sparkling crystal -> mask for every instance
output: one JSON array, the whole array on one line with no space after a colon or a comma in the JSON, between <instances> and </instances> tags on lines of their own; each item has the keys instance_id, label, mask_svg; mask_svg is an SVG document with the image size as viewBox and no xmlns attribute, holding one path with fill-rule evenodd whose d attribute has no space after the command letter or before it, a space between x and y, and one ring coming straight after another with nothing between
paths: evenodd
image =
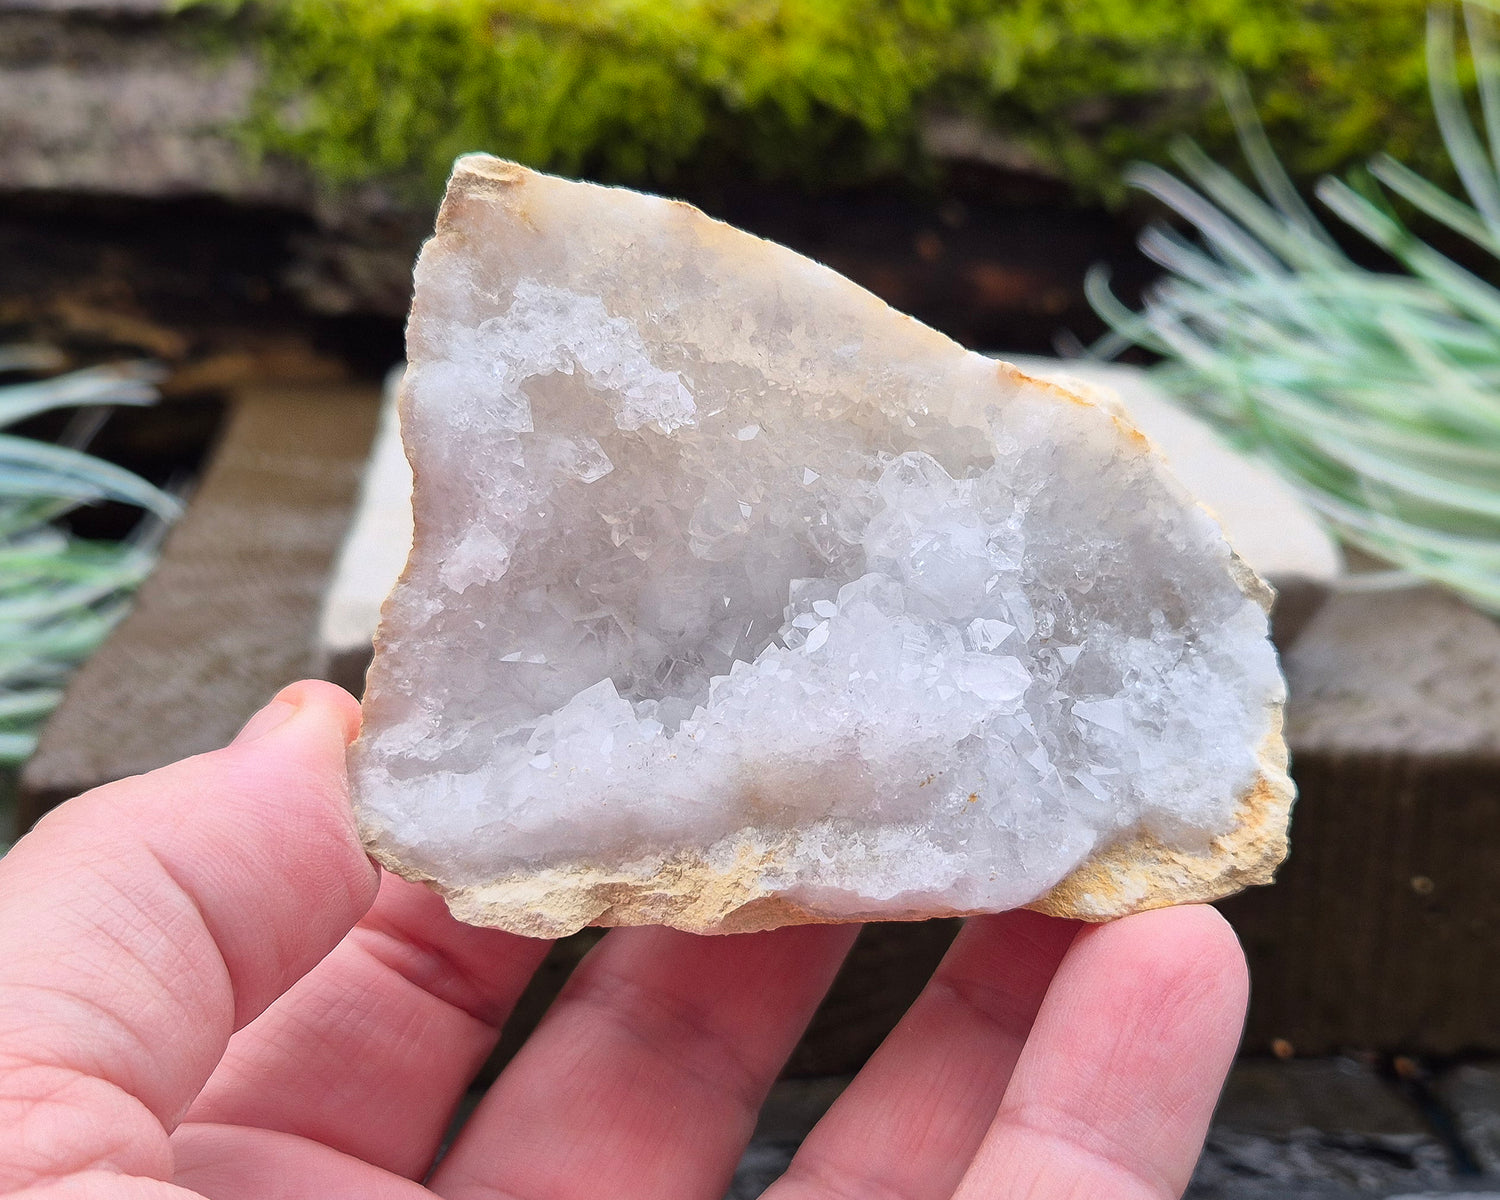
<instances>
[{"instance_id":1,"label":"sparkling crystal","mask_svg":"<svg viewBox=\"0 0 1500 1200\"><path fill-rule=\"evenodd\" d=\"M1234 889L1279 857L1288 794L1278 755L1282 690L1257 585L1135 432L1104 410L952 345L819 266L664 200L548 178L479 156L461 160L417 276L401 419L415 474L416 541L406 574L387 602L351 771L361 827L376 857L411 877L433 880L462 918L550 935L590 923L665 922L692 929L753 928L787 921L996 910L1029 903L1095 916ZM1234 850L1263 791L1268 831L1240 863ZM1081 886L1133 844L1150 848Z\"/></svg>"}]
</instances>

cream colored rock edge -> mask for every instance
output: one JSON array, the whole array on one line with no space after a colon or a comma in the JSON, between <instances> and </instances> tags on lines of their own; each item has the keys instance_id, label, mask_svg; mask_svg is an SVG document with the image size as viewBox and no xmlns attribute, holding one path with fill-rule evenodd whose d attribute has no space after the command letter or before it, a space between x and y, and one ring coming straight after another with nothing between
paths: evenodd
<instances>
[{"instance_id":1,"label":"cream colored rock edge","mask_svg":"<svg viewBox=\"0 0 1500 1200\"><path fill-rule=\"evenodd\" d=\"M1133 426L1088 398L969 353L820 266L672 201L550 178L483 155L460 159L417 273L401 419L414 474L415 543L404 575L385 605L350 775L364 844L387 869L434 886L460 920L550 938L590 925L664 924L695 932L743 932L797 923L928 918L1022 906L1089 921L1224 895L1269 880L1284 856L1292 792L1280 723L1284 687L1265 633L1270 596Z\"/></svg>"}]
</instances>

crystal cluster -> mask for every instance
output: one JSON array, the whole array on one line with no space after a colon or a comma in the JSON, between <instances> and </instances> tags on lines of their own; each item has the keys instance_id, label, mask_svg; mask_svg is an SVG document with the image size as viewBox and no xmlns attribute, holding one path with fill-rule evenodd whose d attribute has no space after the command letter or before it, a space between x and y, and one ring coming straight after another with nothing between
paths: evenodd
<instances>
[{"instance_id":1,"label":"crystal cluster","mask_svg":"<svg viewBox=\"0 0 1500 1200\"><path fill-rule=\"evenodd\" d=\"M660 921L705 931L804 920L998 910L1039 901L1100 852L1131 842L1230 888L1246 881L1219 861L1248 821L1286 822L1278 733L1283 684L1268 640L1260 586L1236 563L1213 520L1180 491L1140 437L1105 410L954 346L817 265L657 198L556 180L478 156L460 161L435 236L419 262L401 421L415 476L416 543L404 577L386 603L352 773L362 829L376 855L405 874L434 881L463 918L551 935L589 923ZM1126 874L1089 916L1203 893ZM1246 805L1270 793L1269 818Z\"/></svg>"}]
</instances>

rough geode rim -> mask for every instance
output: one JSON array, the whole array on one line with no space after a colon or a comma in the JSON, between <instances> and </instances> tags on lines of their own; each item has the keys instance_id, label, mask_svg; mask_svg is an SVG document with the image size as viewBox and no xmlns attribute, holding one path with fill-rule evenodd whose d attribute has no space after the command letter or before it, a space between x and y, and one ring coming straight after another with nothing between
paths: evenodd
<instances>
[{"instance_id":1,"label":"rough geode rim","mask_svg":"<svg viewBox=\"0 0 1500 1200\"><path fill-rule=\"evenodd\" d=\"M756 887L783 834L758 846L745 843L728 871L712 865L702 851L686 850L662 858L649 874L583 865L542 868L475 885L451 885L405 862L380 845L381 830L356 807L356 819L366 852L386 870L436 890L459 921L539 938L561 937L589 926L665 925L696 934L754 932L793 924L918 920L976 915L994 910L925 905L909 911L822 911ZM1283 703L1267 704L1268 730L1257 752L1258 776L1237 801L1233 826L1198 848L1175 848L1142 831L1117 840L1096 851L1042 896L1021 907L1058 917L1098 922L1156 908L1220 899L1253 885L1268 884L1288 853L1288 825L1295 796L1283 733ZM456 231L455 209L465 201L502 195L527 183L531 170L487 155L471 154L457 160L436 220L434 238ZM1166 472L1166 458L1105 397L1037 379L997 359L997 375L1109 415L1123 444L1149 459L1158 473ZM1230 548L1228 571L1241 592L1268 613L1275 592ZM414 503L414 537L404 581L424 538L422 505ZM728 228L688 205L677 202L707 227ZM423 492L420 464L413 462L413 497ZM403 416L411 400L404 382L398 402ZM384 633L383 623L374 640L378 656Z\"/></svg>"},{"instance_id":2,"label":"rough geode rim","mask_svg":"<svg viewBox=\"0 0 1500 1200\"><path fill-rule=\"evenodd\" d=\"M557 938L590 926L666 925L696 934L754 932L793 924L920 920L977 915L993 910L926 906L911 911L823 912L754 888L766 861L774 856L776 843L744 856L729 873L711 866L700 853L680 852L652 875L632 877L594 867L549 868L479 885L452 886L405 864L376 844L373 833L361 826L366 850L384 869L437 890L459 921L534 937ZM1198 850L1178 850L1143 832L1116 842L1093 854L1044 895L1021 907L1058 917L1100 922L1155 908L1217 900L1250 886L1269 884L1288 851L1287 829L1295 792L1286 768L1288 758L1278 714L1258 756L1261 773L1237 807L1236 825Z\"/></svg>"}]
</instances>

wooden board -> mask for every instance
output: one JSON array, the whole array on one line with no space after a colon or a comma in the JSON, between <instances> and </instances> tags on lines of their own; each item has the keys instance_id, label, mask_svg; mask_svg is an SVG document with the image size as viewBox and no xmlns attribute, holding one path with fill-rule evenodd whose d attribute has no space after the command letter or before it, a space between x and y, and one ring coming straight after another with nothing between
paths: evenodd
<instances>
[{"instance_id":1,"label":"wooden board","mask_svg":"<svg viewBox=\"0 0 1500 1200\"><path fill-rule=\"evenodd\" d=\"M132 611L74 678L21 777L18 822L23 831L47 808L87 788L223 745L280 686L316 672L315 628L320 596L348 521L378 410L378 388L361 386L287 387L263 386L236 393L226 429L185 516L168 536L158 568L142 587Z\"/></svg>"},{"instance_id":2,"label":"wooden board","mask_svg":"<svg viewBox=\"0 0 1500 1200\"><path fill-rule=\"evenodd\" d=\"M1379 594L1336 595L1312 617L1284 657L1292 693L1287 729L1300 796L1293 816L1292 853L1273 887L1248 892L1220 904L1244 942L1252 964L1253 998L1246 1046L1261 1050L1280 1038L1300 1053L1319 1054L1350 1047L1442 1054L1500 1048L1500 752L1500 625L1441 591L1425 588Z\"/></svg>"}]
</instances>

